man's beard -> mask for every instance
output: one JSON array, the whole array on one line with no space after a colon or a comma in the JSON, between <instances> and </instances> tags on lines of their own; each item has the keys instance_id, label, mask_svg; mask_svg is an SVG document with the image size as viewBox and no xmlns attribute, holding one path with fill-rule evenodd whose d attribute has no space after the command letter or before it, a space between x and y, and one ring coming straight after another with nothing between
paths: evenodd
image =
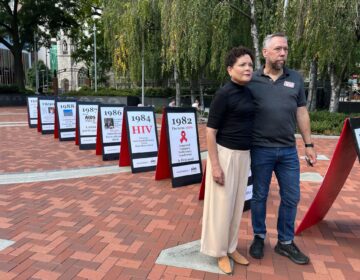
<instances>
[{"instance_id":1,"label":"man's beard","mask_svg":"<svg viewBox=\"0 0 360 280\"><path fill-rule=\"evenodd\" d=\"M285 65L285 61L284 63L275 62L271 62L270 65L273 70L278 70L276 71L282 70Z\"/></svg>"}]
</instances>

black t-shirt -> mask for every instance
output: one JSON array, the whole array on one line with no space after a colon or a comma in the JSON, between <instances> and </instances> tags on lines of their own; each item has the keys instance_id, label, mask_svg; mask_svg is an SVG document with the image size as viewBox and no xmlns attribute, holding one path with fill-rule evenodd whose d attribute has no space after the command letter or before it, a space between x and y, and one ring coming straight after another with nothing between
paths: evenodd
<instances>
[{"instance_id":1,"label":"black t-shirt","mask_svg":"<svg viewBox=\"0 0 360 280\"><path fill-rule=\"evenodd\" d=\"M295 139L294 135L296 128L296 115L298 107L306 106L303 78L295 71L284 67L284 74L275 81L272 81L270 77L265 75L262 68L254 73L251 81L247 86L252 92L255 108L255 113L252 143L253 146L275 147L282 147L295 146Z\"/></svg>"},{"instance_id":2,"label":"black t-shirt","mask_svg":"<svg viewBox=\"0 0 360 280\"><path fill-rule=\"evenodd\" d=\"M207 126L218 130L217 132L216 139L217 143L227 148L235 150L246 150L250 149L252 131L252 127L254 115L254 108L251 91L247 88L230 81L220 89L217 92L211 104L209 113Z\"/></svg>"}]
</instances>

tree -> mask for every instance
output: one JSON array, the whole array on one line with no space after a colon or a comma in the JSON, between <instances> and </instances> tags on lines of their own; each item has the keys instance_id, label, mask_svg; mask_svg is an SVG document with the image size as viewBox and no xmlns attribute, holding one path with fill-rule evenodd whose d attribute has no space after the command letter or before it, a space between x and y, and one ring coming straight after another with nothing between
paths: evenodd
<instances>
[{"instance_id":1,"label":"tree","mask_svg":"<svg viewBox=\"0 0 360 280\"><path fill-rule=\"evenodd\" d=\"M50 69L48 68L42 60L39 60L37 63L37 67L39 74L40 87L43 88L42 80L44 83L44 85L48 85L48 81L51 81L52 77ZM26 74L27 74L28 81L31 86L31 87L35 88L36 87L35 68L33 67L34 68L30 68Z\"/></svg>"},{"instance_id":2,"label":"tree","mask_svg":"<svg viewBox=\"0 0 360 280\"><path fill-rule=\"evenodd\" d=\"M142 70L141 72L142 57L146 66L145 77L155 79L160 77L161 69L160 52L161 48L160 29L160 15L158 7L158 0L152 0L127 1L119 0L109 0L105 2L103 14L105 33L105 39L110 50L113 54L113 65L114 69L118 74L129 77L133 81L140 81Z\"/></svg>"},{"instance_id":3,"label":"tree","mask_svg":"<svg viewBox=\"0 0 360 280\"><path fill-rule=\"evenodd\" d=\"M112 60L111 53L107 47L104 37L105 29L103 20L102 20L100 11L102 10L103 4L103 0L88 0L81 5L81 16L78 17L79 28L73 28L70 35L76 47L72 53L72 58L77 62L83 61L88 69L92 69L94 65L94 24L96 27L96 43L97 69L98 81L101 83L105 83L107 79L106 75L111 68L112 64ZM99 18L95 20L94 15Z\"/></svg>"},{"instance_id":4,"label":"tree","mask_svg":"<svg viewBox=\"0 0 360 280\"><path fill-rule=\"evenodd\" d=\"M295 50L291 56L290 61L300 66L304 69L311 70L310 88L315 88L313 84L316 79L316 66L324 78L327 74L330 78L331 88L331 97L329 109L330 112L336 112L338 107L341 84L347 74L349 74L354 67L355 63L359 61L360 36L358 36L359 26L357 23L359 20L359 2L356 0L343 0L334 2L329 0L304 0L300 1L290 1L290 8L292 16L287 19L289 28L288 31L292 45ZM310 92L311 104L316 97L315 92Z\"/></svg>"},{"instance_id":5,"label":"tree","mask_svg":"<svg viewBox=\"0 0 360 280\"><path fill-rule=\"evenodd\" d=\"M77 25L75 18L79 10L80 1L64 0L15 0L13 1L0 1L0 41L10 50L14 57L15 80L20 90L25 88L25 83L22 59L22 50L33 45L34 41L34 36L36 33L37 43L41 44L50 43L51 37L55 37L58 30L67 30L73 26Z\"/></svg>"}]
</instances>

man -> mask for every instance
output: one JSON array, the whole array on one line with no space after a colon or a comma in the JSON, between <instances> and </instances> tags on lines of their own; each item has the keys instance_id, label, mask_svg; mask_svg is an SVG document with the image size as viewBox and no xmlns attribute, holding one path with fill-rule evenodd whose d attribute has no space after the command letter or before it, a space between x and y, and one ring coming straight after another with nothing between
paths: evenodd
<instances>
[{"instance_id":1,"label":"man","mask_svg":"<svg viewBox=\"0 0 360 280\"><path fill-rule=\"evenodd\" d=\"M193 104L192 103L192 107L196 109L198 112L200 109L199 102L200 101L196 98Z\"/></svg>"},{"instance_id":2,"label":"man","mask_svg":"<svg viewBox=\"0 0 360 280\"><path fill-rule=\"evenodd\" d=\"M281 202L279 207L277 224L278 242L274 251L289 258L297 264L305 264L309 263L309 258L301 252L294 242L294 226L297 208L300 197L300 173L299 162L294 135L297 123L305 145L305 153L309 164L313 166L316 162L316 154L311 138L309 114L305 106L306 102L303 80L297 72L284 67L288 54L288 46L287 37L281 33L267 35L264 41L262 53L265 59L265 66L254 73L252 80L248 86L252 90L255 107L255 116L253 132L253 140L251 154L251 165L253 181L253 195L251 207L254 239L250 249L250 255L255 258L260 259L264 257L264 240L266 236L266 203L273 170L279 183Z\"/></svg>"}]
</instances>

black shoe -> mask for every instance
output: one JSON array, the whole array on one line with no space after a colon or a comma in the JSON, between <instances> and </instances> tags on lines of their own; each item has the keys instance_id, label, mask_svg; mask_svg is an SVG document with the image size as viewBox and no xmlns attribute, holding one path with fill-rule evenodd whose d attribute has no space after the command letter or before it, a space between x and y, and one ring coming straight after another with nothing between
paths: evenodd
<instances>
[{"instance_id":1,"label":"black shoe","mask_svg":"<svg viewBox=\"0 0 360 280\"><path fill-rule=\"evenodd\" d=\"M256 259L262 259L264 255L264 239L257 235L255 235L254 239L250 247L250 248L249 252L252 257Z\"/></svg>"},{"instance_id":2,"label":"black shoe","mask_svg":"<svg viewBox=\"0 0 360 280\"><path fill-rule=\"evenodd\" d=\"M295 263L298 264L304 265L309 263L309 258L300 251L293 241L289 244L281 244L279 241L275 247L275 252L281 255L286 256Z\"/></svg>"}]
</instances>

